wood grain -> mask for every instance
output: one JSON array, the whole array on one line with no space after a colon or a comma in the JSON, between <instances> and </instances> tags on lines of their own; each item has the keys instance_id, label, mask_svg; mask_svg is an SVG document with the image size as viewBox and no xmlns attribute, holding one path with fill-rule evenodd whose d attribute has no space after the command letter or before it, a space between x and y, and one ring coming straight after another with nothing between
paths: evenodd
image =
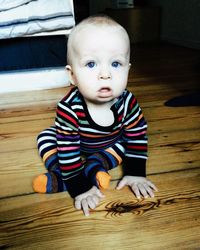
<instances>
[{"instance_id":1,"label":"wood grain","mask_svg":"<svg viewBox=\"0 0 200 250\"><path fill-rule=\"evenodd\" d=\"M120 249L160 249L200 249L200 125L200 110L199 106L173 108L164 106L165 101L173 97L199 91L199 81L200 77L199 62L200 55L198 51L169 45L153 46L140 46L136 45L132 58L132 65L129 78L128 89L134 92L142 108L149 125L148 131L149 137L149 158L147 166L148 177L158 186L159 190L155 198L138 201L127 187L118 192L114 189L119 179L122 175L122 169L119 167L111 171L112 179L110 190L105 191L106 197L95 211L91 211L90 217L84 217L81 211L76 211L73 206L73 201L67 193L62 193L47 195L34 194L32 188L32 181L34 177L46 171L37 151L36 137L41 130L53 124L55 116L56 104L70 88L18 93L0 94L0 220L1 224L0 233L0 248L5 249L97 249L101 250Z\"/></svg>"},{"instance_id":2,"label":"wood grain","mask_svg":"<svg viewBox=\"0 0 200 250\"><path fill-rule=\"evenodd\" d=\"M106 197L95 211L92 211L90 217L84 217L81 212L74 210L72 201L66 193L62 193L54 195L41 195L35 194L7 199L1 200L1 223L2 237L1 241L3 247L20 247L20 249L52 249L66 247L66 249L95 249L115 249L133 249L163 249L167 247L171 249L179 249L183 243L192 249L200 243L199 217L200 195L199 185L200 181L200 175L199 170L183 171L173 173L161 174L159 178L152 176L151 178L159 187L159 191L154 199L136 200L128 188L125 188L121 191L113 190L117 182L112 182L111 188L105 192Z\"/></svg>"}]
</instances>

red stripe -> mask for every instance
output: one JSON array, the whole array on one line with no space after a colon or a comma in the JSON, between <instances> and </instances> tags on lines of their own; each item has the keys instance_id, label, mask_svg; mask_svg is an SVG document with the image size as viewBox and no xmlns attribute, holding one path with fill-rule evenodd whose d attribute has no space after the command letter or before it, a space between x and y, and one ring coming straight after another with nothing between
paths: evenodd
<instances>
[{"instance_id":1,"label":"red stripe","mask_svg":"<svg viewBox=\"0 0 200 250\"><path fill-rule=\"evenodd\" d=\"M57 110L57 113L63 117L70 121L74 124L77 125L77 123L75 119L74 119L70 116L63 112L59 110Z\"/></svg>"},{"instance_id":2,"label":"red stripe","mask_svg":"<svg viewBox=\"0 0 200 250\"><path fill-rule=\"evenodd\" d=\"M130 106L130 108L131 110L136 102L136 99L134 98L131 103Z\"/></svg>"},{"instance_id":3,"label":"red stripe","mask_svg":"<svg viewBox=\"0 0 200 250\"><path fill-rule=\"evenodd\" d=\"M131 149L142 150L147 150L147 146L140 146L134 145L136 146L127 145L127 148Z\"/></svg>"},{"instance_id":4,"label":"red stripe","mask_svg":"<svg viewBox=\"0 0 200 250\"><path fill-rule=\"evenodd\" d=\"M62 165L60 165L61 172L62 171L67 171L81 167L82 164L80 163L76 163L78 164L68 166Z\"/></svg>"},{"instance_id":5,"label":"red stripe","mask_svg":"<svg viewBox=\"0 0 200 250\"><path fill-rule=\"evenodd\" d=\"M118 122L121 122L123 117L123 113L120 117L119 115Z\"/></svg>"},{"instance_id":6,"label":"red stripe","mask_svg":"<svg viewBox=\"0 0 200 250\"><path fill-rule=\"evenodd\" d=\"M76 115L79 117L85 117L85 114L82 112L76 112Z\"/></svg>"}]
</instances>

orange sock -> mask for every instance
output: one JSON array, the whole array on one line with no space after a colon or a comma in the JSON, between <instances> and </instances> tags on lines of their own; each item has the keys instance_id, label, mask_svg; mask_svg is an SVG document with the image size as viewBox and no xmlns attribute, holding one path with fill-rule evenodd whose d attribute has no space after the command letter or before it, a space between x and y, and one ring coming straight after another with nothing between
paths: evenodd
<instances>
[{"instance_id":1,"label":"orange sock","mask_svg":"<svg viewBox=\"0 0 200 250\"><path fill-rule=\"evenodd\" d=\"M58 172L54 172L50 171L50 172L43 174L40 175L36 177L33 181L33 188L35 192L42 193L54 193L66 191L66 186L65 186L63 181L59 173Z\"/></svg>"},{"instance_id":2,"label":"orange sock","mask_svg":"<svg viewBox=\"0 0 200 250\"><path fill-rule=\"evenodd\" d=\"M48 179L46 175L44 174L42 174L38 176L33 180L33 188L35 192L42 193L47 193L47 185Z\"/></svg>"},{"instance_id":3,"label":"orange sock","mask_svg":"<svg viewBox=\"0 0 200 250\"><path fill-rule=\"evenodd\" d=\"M98 184L100 189L106 189L108 188L110 183L111 177L108 173L101 171L100 171L96 173L96 180Z\"/></svg>"}]
</instances>

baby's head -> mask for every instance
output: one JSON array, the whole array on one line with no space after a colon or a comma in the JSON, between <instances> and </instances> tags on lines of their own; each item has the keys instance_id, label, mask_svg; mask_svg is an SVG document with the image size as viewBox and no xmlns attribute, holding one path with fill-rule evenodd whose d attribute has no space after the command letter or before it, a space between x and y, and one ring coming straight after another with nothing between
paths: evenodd
<instances>
[{"instance_id":1,"label":"baby's head","mask_svg":"<svg viewBox=\"0 0 200 250\"><path fill-rule=\"evenodd\" d=\"M112 33L117 33L121 36L126 40L128 52L128 56L130 56L130 44L128 35L125 29L119 24L111 18L108 16L102 15L98 15L100 16L91 16L85 19L72 29L72 31L70 35L69 36L68 43L67 47L68 47L67 61L69 65L71 65L74 57L73 53L79 46L82 42L82 32L90 33L89 35L94 35L95 37L96 35L96 40L98 39L98 35L99 31L104 31L104 33L112 31ZM100 37L106 42L107 37ZM94 32L91 34L90 32L91 29Z\"/></svg>"},{"instance_id":2,"label":"baby's head","mask_svg":"<svg viewBox=\"0 0 200 250\"><path fill-rule=\"evenodd\" d=\"M78 86L79 90L87 102L96 103L105 103L113 100L121 94L126 87L127 83L128 75L130 64L129 65L130 55L130 43L128 35L124 28L108 16L93 16L84 20L73 29L68 40L68 52L67 59L68 63L67 68L69 74L74 83Z\"/></svg>"}]
</instances>

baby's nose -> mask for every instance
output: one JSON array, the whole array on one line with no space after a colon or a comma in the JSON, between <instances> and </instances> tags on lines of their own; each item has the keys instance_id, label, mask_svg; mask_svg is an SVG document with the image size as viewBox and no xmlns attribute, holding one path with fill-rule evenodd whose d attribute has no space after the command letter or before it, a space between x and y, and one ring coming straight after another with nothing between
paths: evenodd
<instances>
[{"instance_id":1,"label":"baby's nose","mask_svg":"<svg viewBox=\"0 0 200 250\"><path fill-rule=\"evenodd\" d=\"M100 70L99 75L99 79L106 80L107 79L111 79L111 74L109 68L105 67L102 67Z\"/></svg>"}]
</instances>

